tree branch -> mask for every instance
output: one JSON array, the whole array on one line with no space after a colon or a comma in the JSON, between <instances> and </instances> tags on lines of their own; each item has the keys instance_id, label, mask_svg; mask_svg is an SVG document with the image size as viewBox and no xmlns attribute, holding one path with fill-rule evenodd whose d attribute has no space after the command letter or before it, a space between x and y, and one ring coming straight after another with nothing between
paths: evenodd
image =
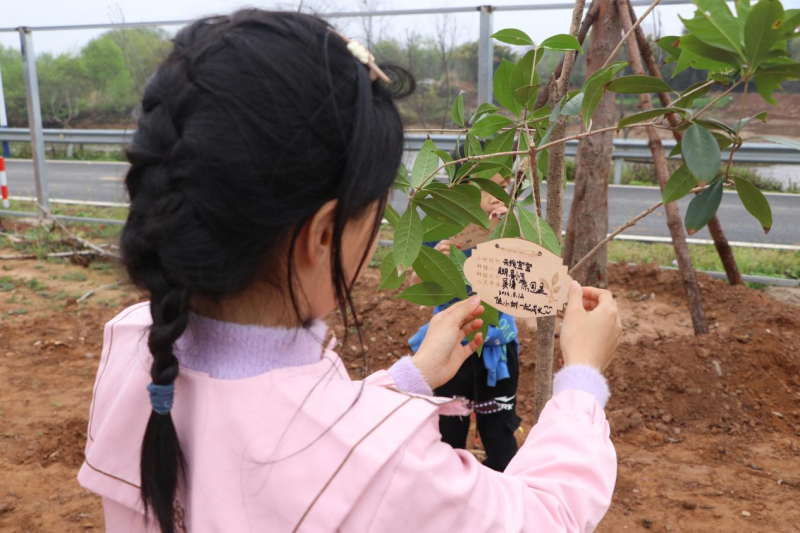
<instances>
[{"instance_id":1,"label":"tree branch","mask_svg":"<svg viewBox=\"0 0 800 533\"><path fill-rule=\"evenodd\" d=\"M627 229L633 226L639 221L656 210L664 204L662 200L647 209L635 217L617 228L578 261L569 271L570 276L578 270L612 240L618 235ZM707 188L709 184L692 189L689 193L698 193Z\"/></svg>"},{"instance_id":2,"label":"tree branch","mask_svg":"<svg viewBox=\"0 0 800 533\"><path fill-rule=\"evenodd\" d=\"M71 231L48 210L37 202L40 212L47 218L53 221L59 228L86 248L91 249L99 255L117 260L122 260L121 256L102 248L79 236Z\"/></svg>"},{"instance_id":3,"label":"tree branch","mask_svg":"<svg viewBox=\"0 0 800 533\"><path fill-rule=\"evenodd\" d=\"M662 0L654 0L652 4L648 8L636 21L624 35L617 45L608 57L602 68L604 68L609 65L632 33L652 11L660 2Z\"/></svg>"}]
</instances>

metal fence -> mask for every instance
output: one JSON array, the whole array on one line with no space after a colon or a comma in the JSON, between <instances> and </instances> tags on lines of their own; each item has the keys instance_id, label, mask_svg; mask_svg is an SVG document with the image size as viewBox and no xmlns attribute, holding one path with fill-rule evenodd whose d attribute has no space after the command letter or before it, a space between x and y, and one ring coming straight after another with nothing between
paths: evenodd
<instances>
[{"instance_id":1,"label":"metal fence","mask_svg":"<svg viewBox=\"0 0 800 533\"><path fill-rule=\"evenodd\" d=\"M42 129L40 137L44 143L112 145L124 146L130 142L135 131L131 130L59 129ZM768 143L745 143L734 155L734 162L754 164L783 164L800 165L800 151L784 146ZM652 161L652 153L645 139L615 139L612 157L614 164L614 184L621 184L622 168L625 161ZM2 128L0 132L0 142L29 142L32 138L30 130L26 128ZM454 150L459 138L455 135L434 134L430 136L438 148L449 152ZM404 151L413 153L417 152L428 137L423 134L406 134ZM577 152L578 140L566 142L566 156L575 156ZM674 140L664 140L662 143L666 154L669 154L676 144ZM723 159L727 158L729 151L723 151ZM407 162L413 160L407 157Z\"/></svg>"},{"instance_id":2,"label":"metal fence","mask_svg":"<svg viewBox=\"0 0 800 533\"><path fill-rule=\"evenodd\" d=\"M3 141L30 141L31 145L38 204L49 210L48 178L45 163L45 142L65 142L59 136L67 133L43 129L34 46L34 32L176 26L192 23L189 19L147 22L128 22L112 24L93 24L62 26L30 26L0 28L0 33L19 33L22 56L24 81L28 116L29 130L7 129L3 133ZM493 41L490 36L493 32L493 13L507 11L529 11L572 10L575 4L570 2L499 6L488 5L426 9L407 9L375 11L338 12L321 14L324 18L421 16L443 14L475 14L479 17L478 94L478 103L490 102L492 98L493 74ZM97 130L70 130L70 135L85 135L84 139L71 142L91 144L102 142L92 138L96 135L105 136ZM7 125L2 90L2 82L0 79L0 128ZM662 0L660 6L692 4L687 0ZM632 6L648 6L652 0L631 0Z\"/></svg>"}]
</instances>

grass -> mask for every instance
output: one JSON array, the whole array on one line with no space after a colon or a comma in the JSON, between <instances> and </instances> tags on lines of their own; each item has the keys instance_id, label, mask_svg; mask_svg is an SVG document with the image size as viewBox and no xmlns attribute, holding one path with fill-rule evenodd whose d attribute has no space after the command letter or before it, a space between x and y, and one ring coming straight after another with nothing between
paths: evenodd
<instances>
[{"instance_id":1,"label":"grass","mask_svg":"<svg viewBox=\"0 0 800 533\"><path fill-rule=\"evenodd\" d=\"M789 251L733 247L733 252L741 274L796 279L800 278L800 254ZM608 247L608 261L644 264L654 262L661 266L673 266L675 259L673 245L664 243L643 243L627 241L612 241ZM689 244L693 264L696 270L724 272L720 259L713 245L701 245ZM379 246L370 264L371 267L380 267L381 261L392 248L384 246ZM382 227L380 235L380 239L392 239L392 231L390 227Z\"/></svg>"},{"instance_id":2,"label":"grass","mask_svg":"<svg viewBox=\"0 0 800 533\"><path fill-rule=\"evenodd\" d=\"M786 278L800 278L800 254L789 251L733 247L733 253L742 274ZM608 261L635 263L639 264L656 262L661 266L672 266L675 259L674 250L671 244L653 243L641 243L625 241L614 241L609 244L608 251ZM698 270L724 272L723 268L718 255L713 245L690 245L689 247L694 267Z\"/></svg>"},{"instance_id":3,"label":"grass","mask_svg":"<svg viewBox=\"0 0 800 533\"><path fill-rule=\"evenodd\" d=\"M52 213L56 215L108 219L124 221L128 216L128 207L106 207L86 205L60 204L51 203L50 208ZM36 203L29 201L12 201L9 210L17 212L36 212Z\"/></svg>"}]
</instances>

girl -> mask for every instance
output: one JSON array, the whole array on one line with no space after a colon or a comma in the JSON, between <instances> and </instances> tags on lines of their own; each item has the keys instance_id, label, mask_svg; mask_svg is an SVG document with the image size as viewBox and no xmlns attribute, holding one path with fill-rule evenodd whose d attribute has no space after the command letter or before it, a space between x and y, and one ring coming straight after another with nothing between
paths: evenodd
<instances>
[{"instance_id":1,"label":"girl","mask_svg":"<svg viewBox=\"0 0 800 533\"><path fill-rule=\"evenodd\" d=\"M555 393L527 441L503 474L481 466L471 455L442 443L437 426L439 415L467 413L464 401L430 398L431 390L449 380L481 339L462 347L460 339L479 328L482 308L475 298L457 304L433 318L427 337L416 354L360 382L351 382L338 356L323 345L325 316L338 306L345 321L350 288L374 249L376 232L401 156L403 135L400 117L380 71L367 50L333 32L325 21L307 15L249 10L196 22L177 33L174 49L146 86L139 125L128 154L131 165L126 181L132 206L120 243L129 277L149 295L149 301L127 309L108 323L90 414L85 462L78 475L81 485L102 496L107 531L191 532L298 531L390 532L409 531L591 531L610 505L617 465L602 407L609 393L600 372L612 359L620 330L615 305L609 292L573 287L560 341L567 366L556 378ZM405 85L401 72L388 70L395 92Z\"/></svg>"},{"instance_id":2,"label":"girl","mask_svg":"<svg viewBox=\"0 0 800 533\"><path fill-rule=\"evenodd\" d=\"M487 455L483 464L495 470L503 472L517 451L517 442L514 434L522 421L516 412L516 398L519 375L519 346L516 323L512 316L500 313L499 327L491 326L488 331L486 342L480 357L476 351L464 363L453 378L434 391L437 396L448 397L465 397L476 404L476 423ZM439 426L443 441L454 448L465 449L470 425L470 417L440 417ZM509 211L502 201L481 190L481 207L490 219L502 218ZM430 328L426 324L409 339L409 345L416 353ZM448 257L450 253L450 239L437 242L425 243ZM491 180L506 189L510 181L497 173ZM409 277L411 285L422 281L413 271ZM435 308L433 313L439 313L457 300ZM450 155L455 159L463 158L463 153L455 152ZM464 249L465 255L470 256L473 249Z\"/></svg>"}]
</instances>

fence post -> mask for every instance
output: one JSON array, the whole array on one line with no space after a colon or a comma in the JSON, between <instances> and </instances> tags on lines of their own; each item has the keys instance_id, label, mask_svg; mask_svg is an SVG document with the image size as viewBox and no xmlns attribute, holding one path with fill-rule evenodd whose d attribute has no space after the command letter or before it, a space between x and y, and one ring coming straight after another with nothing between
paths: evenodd
<instances>
[{"instance_id":1,"label":"fence post","mask_svg":"<svg viewBox=\"0 0 800 533\"><path fill-rule=\"evenodd\" d=\"M5 128L8 126L6 108L5 102L4 91L2 79L2 70L0 67L0 128ZM6 158L10 157L10 150L8 141L2 141L2 156Z\"/></svg>"},{"instance_id":2,"label":"fence post","mask_svg":"<svg viewBox=\"0 0 800 533\"><path fill-rule=\"evenodd\" d=\"M494 62L493 45L493 40L491 36L493 33L493 6L485 5L478 8L480 15L479 49L478 54L478 104L485 103L491 103L493 98L493 66Z\"/></svg>"},{"instance_id":3,"label":"fence post","mask_svg":"<svg viewBox=\"0 0 800 533\"><path fill-rule=\"evenodd\" d=\"M613 178L615 185L620 185L622 182L622 169L623 161L620 157L616 159L614 159L614 163Z\"/></svg>"},{"instance_id":4,"label":"fence post","mask_svg":"<svg viewBox=\"0 0 800 533\"><path fill-rule=\"evenodd\" d=\"M29 126L31 134L31 144L34 174L36 184L37 200L40 206L37 212L43 208L49 212L49 199L47 175L46 170L44 141L38 82L32 32L28 28L20 27L19 29L23 67L23 71Z\"/></svg>"}]
</instances>

